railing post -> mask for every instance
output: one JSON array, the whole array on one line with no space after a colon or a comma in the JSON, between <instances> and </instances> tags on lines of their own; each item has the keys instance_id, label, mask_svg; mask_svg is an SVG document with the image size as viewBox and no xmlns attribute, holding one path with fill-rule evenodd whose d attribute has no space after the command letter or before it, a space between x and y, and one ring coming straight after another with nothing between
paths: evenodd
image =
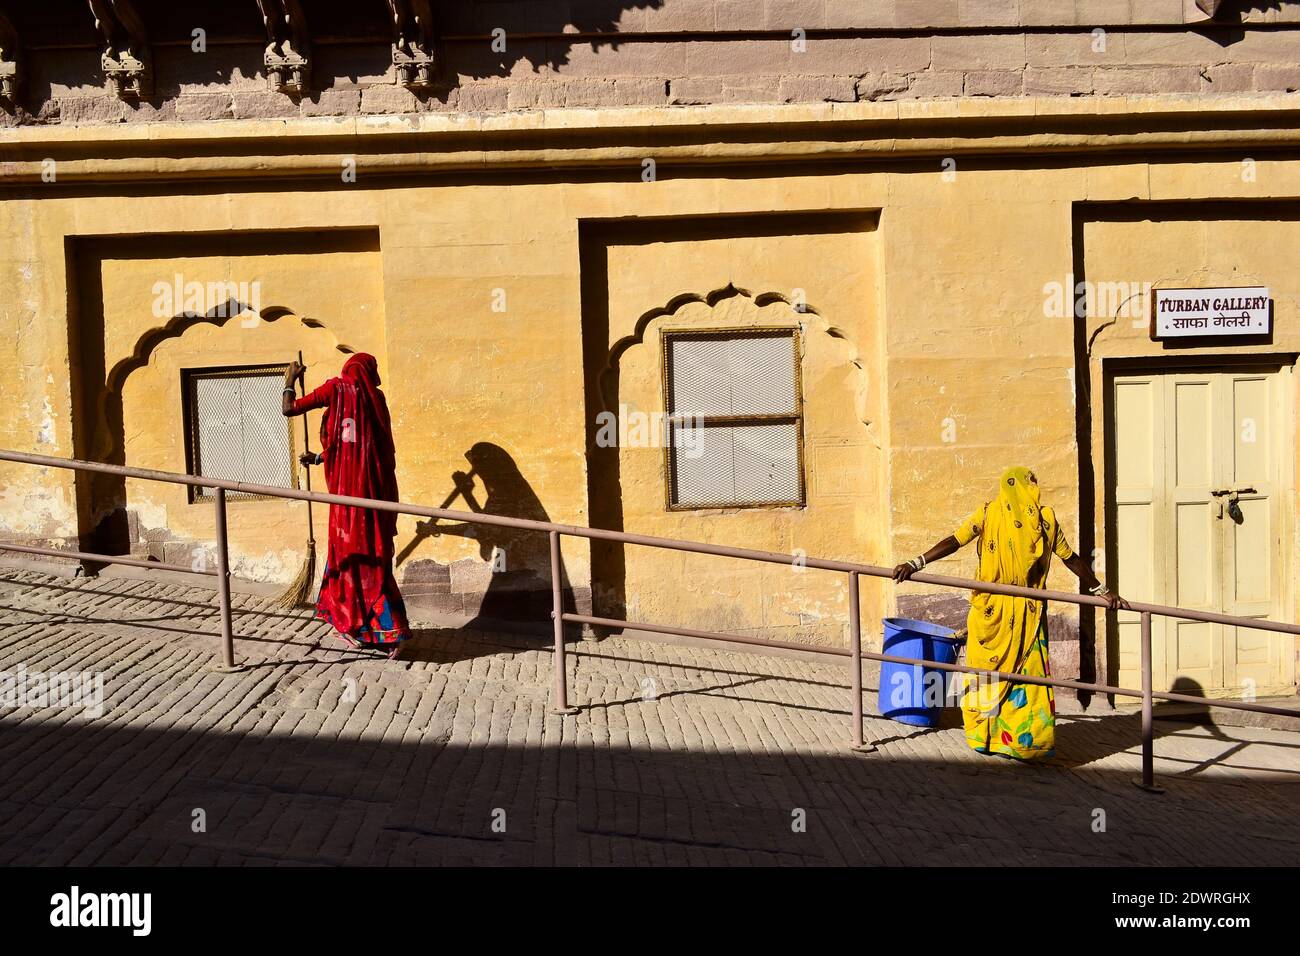
<instances>
[{"instance_id":1,"label":"railing post","mask_svg":"<svg viewBox=\"0 0 1300 956\"><path fill-rule=\"evenodd\" d=\"M1152 793L1164 793L1163 789L1154 784L1153 715L1152 628L1152 614L1148 611L1141 611L1140 616L1141 668L1142 674L1142 703L1141 722L1142 744L1142 770L1141 777L1133 782L1142 789Z\"/></svg>"},{"instance_id":2,"label":"railing post","mask_svg":"<svg viewBox=\"0 0 1300 956\"><path fill-rule=\"evenodd\" d=\"M227 531L226 494L224 488L215 488L215 517L218 567L217 571L220 611L222 670L236 670L234 656Z\"/></svg>"},{"instance_id":3,"label":"railing post","mask_svg":"<svg viewBox=\"0 0 1300 956\"><path fill-rule=\"evenodd\" d=\"M553 608L551 614L553 621L554 651L554 675L552 712L561 715L577 713L577 708L570 707L567 700L566 654L564 636L562 573L560 542L560 532L550 530L549 537Z\"/></svg>"},{"instance_id":4,"label":"railing post","mask_svg":"<svg viewBox=\"0 0 1300 956\"><path fill-rule=\"evenodd\" d=\"M852 715L852 749L861 752L872 752L876 749L874 745L864 744L863 729L863 700L859 579L859 573L852 570L849 574L849 607L850 653L852 699L851 711Z\"/></svg>"}]
</instances>

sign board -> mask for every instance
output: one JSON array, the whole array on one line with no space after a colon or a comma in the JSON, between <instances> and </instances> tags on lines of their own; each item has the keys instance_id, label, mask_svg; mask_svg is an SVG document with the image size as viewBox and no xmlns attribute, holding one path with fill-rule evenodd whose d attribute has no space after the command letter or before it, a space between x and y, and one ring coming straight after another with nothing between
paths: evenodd
<instances>
[{"instance_id":1,"label":"sign board","mask_svg":"<svg viewBox=\"0 0 1300 956\"><path fill-rule=\"evenodd\" d=\"M1268 287L1230 287L1194 289L1154 289L1152 295L1151 338L1156 339L1209 336L1250 336L1267 335L1271 330L1271 305Z\"/></svg>"}]
</instances>

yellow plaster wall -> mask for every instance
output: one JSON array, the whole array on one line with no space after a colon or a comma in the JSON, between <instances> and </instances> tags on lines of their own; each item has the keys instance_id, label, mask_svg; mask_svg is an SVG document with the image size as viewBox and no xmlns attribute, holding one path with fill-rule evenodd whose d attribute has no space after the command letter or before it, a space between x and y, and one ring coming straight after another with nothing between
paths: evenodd
<instances>
[{"instance_id":1,"label":"yellow plaster wall","mask_svg":"<svg viewBox=\"0 0 1300 956\"><path fill-rule=\"evenodd\" d=\"M1177 207L1177 215L1149 220L1089 222L1083 230L1088 281L1094 276L1150 281L1159 288L1267 285L1273 300L1275 332L1272 343L1169 348L1150 339L1147 320L1105 313L1088 317L1093 446L1097 449L1098 484L1095 505L1098 516L1104 514L1105 429L1103 360L1122 358L1148 359L1154 368L1185 369L1190 362L1208 357L1231 368L1234 356L1277 355L1282 366L1288 364L1286 356L1300 352L1300 330L1293 321L1300 306L1300 277L1294 268L1295 250L1300 247L1300 208L1239 204L1211 209L1194 203ZM1284 533L1293 558L1297 543L1294 516L1300 500L1293 486L1283 509ZM1300 398L1292 389L1289 426L1293 435L1300 410ZM1099 520L1097 547L1104 555L1108 545L1104 525ZM1298 611L1294 586L1288 594L1292 621ZM1292 437L1291 446L1293 457L1300 448ZM1204 218L1196 217L1197 208L1204 210Z\"/></svg>"},{"instance_id":2,"label":"yellow plaster wall","mask_svg":"<svg viewBox=\"0 0 1300 956\"><path fill-rule=\"evenodd\" d=\"M285 364L301 350L308 365L308 389L335 375L346 356L338 346L374 353L384 368L387 356L379 255L377 251L325 249L308 252L203 256L103 258L98 272L102 290L105 366L109 371L137 356L146 363L125 373L122 388L122 462L130 467L186 472L181 369L210 367ZM295 574L307 534L305 505L285 501L232 499L227 512L234 572L255 579L285 580ZM183 539L209 543L213 540L213 505L207 501L189 502L185 487L127 479L127 507L139 514L141 530L165 528ZM210 322L177 320L185 304L162 292L162 286L174 287L177 275L182 281L243 283L266 318L251 311ZM149 348L147 334L179 321L178 333ZM318 448L319 413L308 416L312 448ZM108 458L102 422L95 448L97 457ZM295 452L303 448L301 429L294 429ZM324 509L317 509L318 539L323 531ZM216 237L211 244L219 248L226 240ZM317 488L323 490L324 481L317 471Z\"/></svg>"},{"instance_id":3,"label":"yellow plaster wall","mask_svg":"<svg viewBox=\"0 0 1300 956\"><path fill-rule=\"evenodd\" d=\"M374 353L383 365L386 357L380 260L377 251L318 251L279 254L191 256L184 258L103 258L98 271L103 309L105 369L109 372L134 359L143 364L114 376L122 379L122 453L101 419L94 449L95 458L121 460L130 467L186 472L185 429L183 425L182 369L287 363L302 349L309 389L336 374L346 355L338 346ZM227 515L234 572L252 579L288 579L296 571L307 535L305 506L293 502L231 499ZM183 486L126 480L126 506L140 516L140 531L163 527L185 541L213 541L212 502L190 502ZM173 292L178 276L182 291L189 282L231 282L251 293L250 305L261 309L210 321L187 321L178 316L188 305ZM151 346L148 335L175 323L175 333ZM317 447L318 414L309 415L312 447ZM294 451L303 450L303 433L294 428ZM211 240L214 249L227 243L223 236Z\"/></svg>"},{"instance_id":4,"label":"yellow plaster wall","mask_svg":"<svg viewBox=\"0 0 1300 956\"><path fill-rule=\"evenodd\" d=\"M1051 161L1020 155L1012 161L960 159L951 178L938 159L825 173L792 167L731 177L725 169L643 183L637 164L563 182L519 172L497 182L440 181L370 188L364 173L354 186L282 186L202 194L98 195L0 199L0 232L15 252L0 264L0 385L17 412L0 421L0 438L7 447L70 455L65 242L67 237L224 229L377 229L380 238L359 285L302 261L277 276L287 306L306 299L321 316L371 307L349 345L383 342L381 362L393 409L403 498L440 504L473 443L489 440L507 452L551 519L587 523L580 221L878 209L878 229L866 236L798 240L787 235L726 242L612 246L609 274L611 335L683 291L709 291L730 282L755 291L802 289L828 320L851 329L866 367L865 473L852 479L857 498L792 514L680 516L629 508L626 529L894 563L933 543L993 490L994 475L1007 464L1031 464L1075 541L1079 536L1072 320L1044 313L1044 284L1068 281L1073 266L1072 205L1085 200L1291 197L1300 194L1300 163L1261 161L1257 179L1242 181L1239 158L1148 164L1129 160ZM1279 325L1295 318L1285 251L1296 247L1288 226L1224 228L1189 248L1184 235L1144 232L1135 224L1105 239L1107 260L1089 255L1089 271L1171 275L1190 260L1207 276L1225 274L1236 258L1276 289ZM71 534L68 481L7 465L0 470L0 529L13 536ZM715 586L746 607L738 617L719 618L704 599L689 608L697 626L763 627L805 600L793 589L787 607L763 608L776 582L752 588L745 572L716 571ZM826 348L805 397L848 407L847 352ZM421 540L413 558L482 565L477 542L448 536ZM293 565L297 528L288 518L273 527L278 566ZM311 336L290 336L269 323L266 361L283 361L286 344L314 348ZM124 316L147 306L147 293L111 288L105 300ZM565 562L575 585L592 579L586 549L568 541ZM893 587L864 581L864 618L890 607ZM697 570L665 555L642 569L689 582ZM809 422L827 414L827 434L849 440L848 413L812 407ZM160 439L138 438L139 454L158 464L177 453ZM210 342L214 355L244 354L240 339ZM831 618L842 611L842 593L815 597ZM966 574L970 558L959 554L939 570ZM133 383L127 399L140 406L151 391ZM809 472L814 504L820 482L840 480ZM410 538L415 522L403 519L399 548ZM162 350L175 367L192 357ZM661 490L647 486L645 502L662 500ZM1071 585L1058 568L1053 584Z\"/></svg>"},{"instance_id":5,"label":"yellow plaster wall","mask_svg":"<svg viewBox=\"0 0 1300 956\"><path fill-rule=\"evenodd\" d=\"M884 550L887 521L881 493L883 456L880 444L878 248L873 225L802 235L779 228L776 235L689 239L608 246L609 347L628 337L637 341L621 355L616 403L634 411L661 413L665 407L662 355L664 330L769 327L797 327L801 362L806 507L666 511L664 454L661 447L620 448L624 527L635 532L780 552L878 562ZM847 581L843 576L791 565L767 565L634 547L625 550L627 614L633 619L683 624L707 618L729 631L793 640L842 643L847 612ZM648 320L644 318L682 295L705 297ZM864 588L865 614L879 616L876 590ZM794 308L802 300L809 311Z\"/></svg>"},{"instance_id":6,"label":"yellow plaster wall","mask_svg":"<svg viewBox=\"0 0 1300 956\"><path fill-rule=\"evenodd\" d=\"M74 229L70 208L11 197L0 204L0 335L0 395L7 414L0 415L0 447L65 458L72 455L71 400L68 370L67 289L63 237ZM0 525L9 536L39 542L61 542L77 532L74 480L69 471L0 462Z\"/></svg>"},{"instance_id":7,"label":"yellow plaster wall","mask_svg":"<svg viewBox=\"0 0 1300 956\"><path fill-rule=\"evenodd\" d=\"M1037 471L1045 500L1055 506L1072 541L1078 539L1078 450L1075 442L1073 320L1045 313L1044 284L1067 282L1071 264L1071 203L1085 191L1085 168L1000 168L991 160L959 160L949 169L940 164L891 178L888 203L881 215L888 394L888 486L892 552L885 563L892 564L924 551L954 530L962 518L995 494L998 475L1006 467L1023 464ZM953 626L964 624L963 594L922 585L899 589L903 613L927 617L930 600L947 605L942 617ZM974 554L967 548L927 569L964 578L974 576ZM1072 591L1075 581L1058 563L1051 576L1051 586Z\"/></svg>"}]
</instances>

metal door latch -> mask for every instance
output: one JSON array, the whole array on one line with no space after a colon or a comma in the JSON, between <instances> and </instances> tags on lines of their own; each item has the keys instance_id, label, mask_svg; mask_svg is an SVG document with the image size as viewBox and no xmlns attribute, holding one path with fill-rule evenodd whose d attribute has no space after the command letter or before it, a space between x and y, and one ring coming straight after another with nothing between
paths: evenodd
<instances>
[{"instance_id":1,"label":"metal door latch","mask_svg":"<svg viewBox=\"0 0 1300 956\"><path fill-rule=\"evenodd\" d=\"M1211 495L1217 498L1227 497L1226 513L1233 522L1239 525L1244 522L1244 515L1238 503L1238 497L1243 494L1252 494L1257 493L1254 487L1243 486L1236 488L1220 488L1211 490ZM1221 520L1224 516L1225 510L1224 503L1220 501L1216 517Z\"/></svg>"}]
</instances>

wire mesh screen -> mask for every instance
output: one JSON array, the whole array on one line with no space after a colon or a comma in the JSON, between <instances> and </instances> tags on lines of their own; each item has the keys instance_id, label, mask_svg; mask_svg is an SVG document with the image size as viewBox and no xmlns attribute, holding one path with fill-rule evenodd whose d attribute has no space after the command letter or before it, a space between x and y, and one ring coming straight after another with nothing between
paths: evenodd
<instances>
[{"instance_id":1,"label":"wire mesh screen","mask_svg":"<svg viewBox=\"0 0 1300 956\"><path fill-rule=\"evenodd\" d=\"M798 354L793 330L681 335L668 336L666 347L670 424L670 504L676 507L734 506L802 503L803 494L800 449L800 406L798 396Z\"/></svg>"},{"instance_id":2,"label":"wire mesh screen","mask_svg":"<svg viewBox=\"0 0 1300 956\"><path fill-rule=\"evenodd\" d=\"M797 411L794 337L792 333L755 333L726 338L711 336L685 335L671 337L668 344L671 373L670 412L677 415L727 416L750 415L794 415Z\"/></svg>"},{"instance_id":3,"label":"wire mesh screen","mask_svg":"<svg viewBox=\"0 0 1300 956\"><path fill-rule=\"evenodd\" d=\"M289 425L281 410L281 392L283 388L283 368L229 369L190 373L188 393L191 449L190 460L193 473L204 476L288 488L297 487ZM212 497L213 489L193 489L193 498Z\"/></svg>"},{"instance_id":4,"label":"wire mesh screen","mask_svg":"<svg viewBox=\"0 0 1300 956\"><path fill-rule=\"evenodd\" d=\"M802 499L798 451L799 431L797 423L679 427L674 427L673 462L674 505L691 506L796 503Z\"/></svg>"}]
</instances>

